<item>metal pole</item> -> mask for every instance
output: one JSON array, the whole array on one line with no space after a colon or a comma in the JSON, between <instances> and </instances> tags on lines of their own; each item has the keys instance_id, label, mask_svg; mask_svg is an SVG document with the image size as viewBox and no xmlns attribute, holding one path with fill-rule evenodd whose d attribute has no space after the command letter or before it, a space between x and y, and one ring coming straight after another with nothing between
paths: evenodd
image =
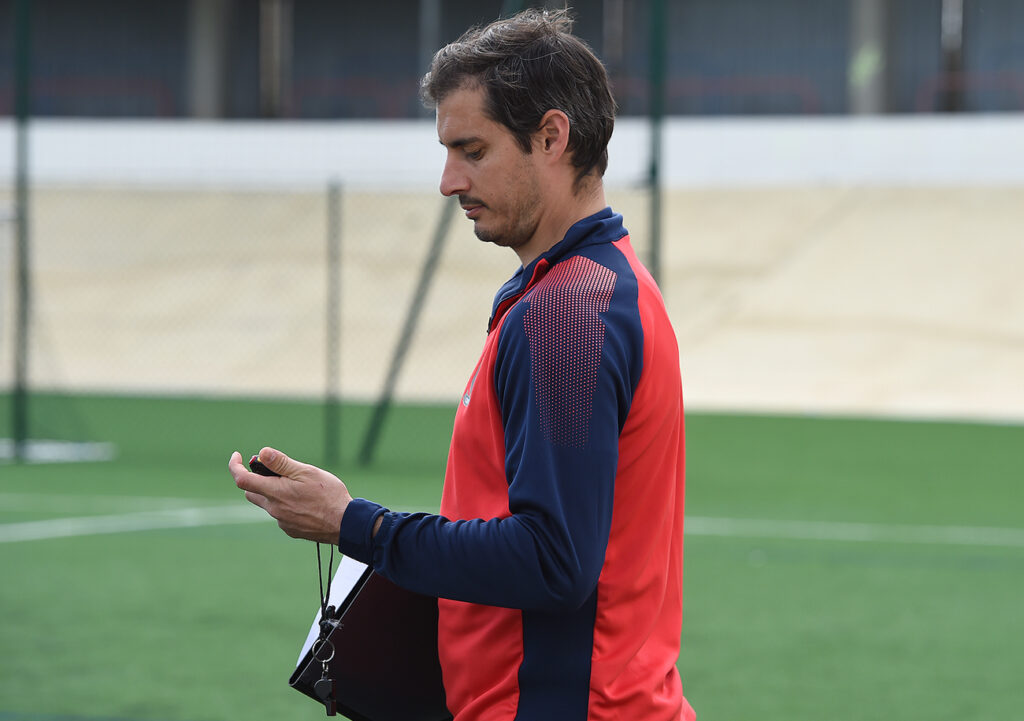
<instances>
[{"instance_id":1,"label":"metal pole","mask_svg":"<svg viewBox=\"0 0 1024 721\"><path fill-rule=\"evenodd\" d=\"M261 112L266 117L284 117L291 94L291 79L293 56L293 7L292 0L261 0L260 7L260 92Z\"/></svg>"},{"instance_id":2,"label":"metal pole","mask_svg":"<svg viewBox=\"0 0 1024 721\"><path fill-rule=\"evenodd\" d=\"M333 180L327 187L327 263L326 354L326 373L324 435L324 449L325 461L328 466L336 465L339 461L340 429L340 329L341 307L341 204L342 190L339 182Z\"/></svg>"},{"instance_id":3,"label":"metal pole","mask_svg":"<svg viewBox=\"0 0 1024 721\"><path fill-rule=\"evenodd\" d=\"M26 461L29 430L28 386L30 283L29 241L28 122L30 115L31 0L17 0L15 6L15 137L16 141L15 164L15 216L17 225L15 255L16 277L14 359L14 382L12 402L12 425L15 461Z\"/></svg>"},{"instance_id":4,"label":"metal pole","mask_svg":"<svg viewBox=\"0 0 1024 721\"><path fill-rule=\"evenodd\" d=\"M663 132L664 98L665 93L666 33L667 22L665 0L651 0L651 27L649 86L650 94L650 156L649 183L651 195L650 204L650 271L656 282L660 282L661 274L662 212L661 163Z\"/></svg>"},{"instance_id":5,"label":"metal pole","mask_svg":"<svg viewBox=\"0 0 1024 721\"><path fill-rule=\"evenodd\" d=\"M848 75L848 101L851 114L880 114L886 112L887 89L886 85L887 67L887 40L888 0L851 0L850 57Z\"/></svg>"},{"instance_id":6,"label":"metal pole","mask_svg":"<svg viewBox=\"0 0 1024 721\"><path fill-rule=\"evenodd\" d=\"M960 112L965 110L965 89L963 85L963 74L965 70L964 57L964 0L943 0L941 8L941 44L943 57L944 89L941 109L946 112Z\"/></svg>"},{"instance_id":7,"label":"metal pole","mask_svg":"<svg viewBox=\"0 0 1024 721\"><path fill-rule=\"evenodd\" d=\"M228 86L229 60L227 51L233 28L233 0L191 0L188 4L186 45L187 51L187 89L188 111L191 116L198 118L223 118L228 112Z\"/></svg>"}]
</instances>

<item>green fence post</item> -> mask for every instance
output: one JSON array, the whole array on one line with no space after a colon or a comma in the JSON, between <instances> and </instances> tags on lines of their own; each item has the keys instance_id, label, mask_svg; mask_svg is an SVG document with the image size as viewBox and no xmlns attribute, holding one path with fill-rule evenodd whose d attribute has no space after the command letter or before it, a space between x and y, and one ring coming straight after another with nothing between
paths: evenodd
<instances>
[{"instance_id":1,"label":"green fence post","mask_svg":"<svg viewBox=\"0 0 1024 721\"><path fill-rule=\"evenodd\" d=\"M31 112L30 102L31 56L31 0L17 0L14 8L15 20L15 125L16 151L15 167L16 271L14 361L14 377L12 399L12 429L15 461L22 462L27 459L29 430L28 366L29 356L29 328L31 289L29 250L29 192L28 123Z\"/></svg>"}]
</instances>

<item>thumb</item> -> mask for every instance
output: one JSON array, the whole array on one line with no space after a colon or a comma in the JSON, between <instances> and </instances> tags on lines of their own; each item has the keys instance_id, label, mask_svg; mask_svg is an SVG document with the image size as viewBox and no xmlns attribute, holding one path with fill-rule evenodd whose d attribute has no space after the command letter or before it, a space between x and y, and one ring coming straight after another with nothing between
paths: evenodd
<instances>
[{"instance_id":1,"label":"thumb","mask_svg":"<svg viewBox=\"0 0 1024 721\"><path fill-rule=\"evenodd\" d=\"M266 467L278 475L292 477L306 465L292 459L280 451L269 447L264 447L259 453L258 458Z\"/></svg>"}]
</instances>

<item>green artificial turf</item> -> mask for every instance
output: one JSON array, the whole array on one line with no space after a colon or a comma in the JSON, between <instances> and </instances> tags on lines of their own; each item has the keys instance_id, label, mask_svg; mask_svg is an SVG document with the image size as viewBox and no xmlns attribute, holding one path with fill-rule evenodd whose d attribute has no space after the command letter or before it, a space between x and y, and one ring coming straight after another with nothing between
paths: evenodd
<instances>
[{"instance_id":1,"label":"green artificial turf","mask_svg":"<svg viewBox=\"0 0 1024 721\"><path fill-rule=\"evenodd\" d=\"M1024 426L691 414L688 422L688 515L695 531L687 536L682 653L679 663L686 693L702 721L861 719L1014 719L1022 706L1024 546L1014 544L1024 533ZM285 537L272 521L0 542L0 721L110 720L188 721L321 719L323 709L286 685L318 602L315 545ZM0 465L0 524L125 513L174 504L204 507L246 505L225 469L231 450L252 453L268 443L311 463L325 462L322 406L298 401L34 395L33 435L114 443L116 459L99 463ZM340 460L331 466L356 494L402 509L437 509L454 407L397 406L388 417L375 463L367 468L355 463L371 409L347 404L341 412ZM992 527L1018 530L1006 543L847 541L699 532L704 519L871 524L875 527ZM0 413L9 414L8 400L0 397Z\"/></svg>"}]
</instances>

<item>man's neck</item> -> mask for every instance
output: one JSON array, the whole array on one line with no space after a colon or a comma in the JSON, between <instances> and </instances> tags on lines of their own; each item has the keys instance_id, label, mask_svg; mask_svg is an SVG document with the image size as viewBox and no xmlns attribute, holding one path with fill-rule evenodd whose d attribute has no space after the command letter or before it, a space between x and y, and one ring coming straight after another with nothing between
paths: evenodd
<instances>
[{"instance_id":1,"label":"man's neck","mask_svg":"<svg viewBox=\"0 0 1024 721\"><path fill-rule=\"evenodd\" d=\"M569 192L569 198L562 202L555 201L547 203L551 214L542 217L533 238L530 242L514 249L524 267L549 250L564 238L569 229L577 222L604 209L607 205L602 182L600 178L587 183L577 193Z\"/></svg>"}]
</instances>

